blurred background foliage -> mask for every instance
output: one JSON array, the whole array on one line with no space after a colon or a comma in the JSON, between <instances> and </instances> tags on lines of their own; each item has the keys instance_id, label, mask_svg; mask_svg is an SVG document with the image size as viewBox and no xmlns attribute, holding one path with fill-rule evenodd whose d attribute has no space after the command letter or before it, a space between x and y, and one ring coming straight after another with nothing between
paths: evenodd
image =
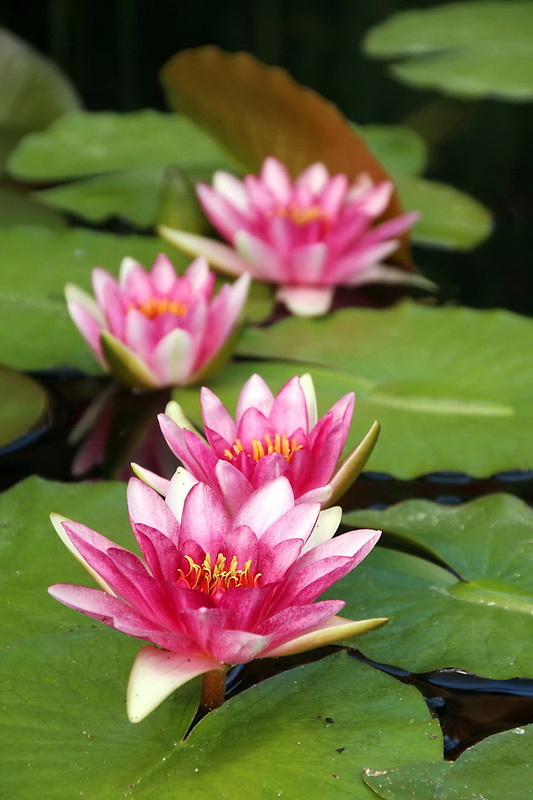
<instances>
[{"instance_id":1,"label":"blurred background foliage","mask_svg":"<svg viewBox=\"0 0 533 800\"><path fill-rule=\"evenodd\" d=\"M248 50L266 63L284 66L298 82L313 88L338 105L342 112L357 124L403 124L422 135L429 147L428 178L455 186L485 204L495 217L494 233L481 246L468 253L424 249L414 254L422 270L443 285L443 297L476 307L505 307L525 314L533 313L533 158L531 154L533 107L527 99L484 97L473 99L440 90L409 86L382 61L375 44L377 33L368 34L403 11L437 9L443 4L429 0L336 0L307 0L248 2L233 0L218 3L201 0L193 5L167 0L22 0L0 3L0 23L53 59L72 80L86 109L129 111L144 108L166 108L157 72L170 56L182 49L212 43L227 51ZM463 29L474 29L482 42L491 16L507 6L520 4L528 15L533 2L478 3L474 0L464 0L455 7L471 7L471 20ZM449 23L449 44L457 44L458 31ZM523 21L517 18L513 26L518 36L524 29ZM422 32L427 26L423 18L415 23ZM446 31L448 23L442 22L439 29Z\"/></svg>"}]
</instances>

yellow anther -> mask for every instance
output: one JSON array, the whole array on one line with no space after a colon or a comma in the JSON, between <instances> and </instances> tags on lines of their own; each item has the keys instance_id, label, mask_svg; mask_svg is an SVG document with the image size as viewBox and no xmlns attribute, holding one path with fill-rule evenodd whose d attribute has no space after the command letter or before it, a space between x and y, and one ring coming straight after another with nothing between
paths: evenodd
<instances>
[{"instance_id":1,"label":"yellow anther","mask_svg":"<svg viewBox=\"0 0 533 800\"><path fill-rule=\"evenodd\" d=\"M169 313L179 316L183 316L187 310L186 304L180 302L169 298L157 298L155 297L141 303L131 305L129 309L136 309L149 319L154 319L164 314Z\"/></svg>"}]
</instances>

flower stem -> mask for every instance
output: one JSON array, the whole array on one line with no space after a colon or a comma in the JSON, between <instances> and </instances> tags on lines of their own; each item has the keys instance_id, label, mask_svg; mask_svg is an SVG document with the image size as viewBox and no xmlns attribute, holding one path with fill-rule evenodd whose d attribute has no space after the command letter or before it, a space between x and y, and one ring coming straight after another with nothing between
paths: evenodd
<instances>
[{"instance_id":1,"label":"flower stem","mask_svg":"<svg viewBox=\"0 0 533 800\"><path fill-rule=\"evenodd\" d=\"M202 679L202 686L200 702L200 711L206 713L221 705L224 701L226 682L226 678L227 668L222 668L209 671L203 674Z\"/></svg>"}]
</instances>

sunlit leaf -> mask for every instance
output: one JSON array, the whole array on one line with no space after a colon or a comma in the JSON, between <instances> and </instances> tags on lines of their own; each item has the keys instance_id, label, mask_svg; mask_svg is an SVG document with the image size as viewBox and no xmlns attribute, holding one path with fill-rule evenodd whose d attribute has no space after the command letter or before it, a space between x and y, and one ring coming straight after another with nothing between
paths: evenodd
<instances>
[{"instance_id":1,"label":"sunlit leaf","mask_svg":"<svg viewBox=\"0 0 533 800\"><path fill-rule=\"evenodd\" d=\"M383 167L370 151L363 138L353 130L334 105L314 92L299 85L282 68L266 66L248 53L227 54L215 47L209 46L182 51L170 59L163 68L161 76L170 106L185 113L217 139L247 170L256 171L267 156L275 156L285 163L294 177L315 161L322 161L331 172L343 172L352 178L366 171L376 182L388 177ZM396 216L401 208L395 194L384 216ZM404 265L411 263L404 247L397 256Z\"/></svg>"},{"instance_id":2,"label":"sunlit leaf","mask_svg":"<svg viewBox=\"0 0 533 800\"><path fill-rule=\"evenodd\" d=\"M418 672L447 667L459 668L490 678L533 677L533 643L529 635L533 618L533 565L527 555L533 539L533 511L522 501L506 495L490 495L454 508L426 501L407 501L382 511L358 511L346 515L344 522L354 528L366 527L377 528L399 537L401 542L418 545L421 555L437 558L443 566L392 550L376 550L354 572L334 588L349 602L343 612L347 617L365 618L367 614L388 616L391 620L385 628L375 631L361 647L367 656Z\"/></svg>"},{"instance_id":3,"label":"sunlit leaf","mask_svg":"<svg viewBox=\"0 0 533 800\"><path fill-rule=\"evenodd\" d=\"M530 755L533 738L533 727L525 726L491 736L466 751L454 763L438 762L418 763L395 769L379 770L365 770L364 779L378 797L388 800L463 800L467 798L482 798L486 800L520 800L529 796L533 772Z\"/></svg>"},{"instance_id":4,"label":"sunlit leaf","mask_svg":"<svg viewBox=\"0 0 533 800\"><path fill-rule=\"evenodd\" d=\"M379 58L401 59L390 68L393 75L403 82L418 88L431 88L466 99L489 97L521 102L533 99L533 7L531 2L520 0L472 0L467 3L452 3L434 8L405 11L391 17L373 29L366 37L364 48L369 55Z\"/></svg>"},{"instance_id":5,"label":"sunlit leaf","mask_svg":"<svg viewBox=\"0 0 533 800\"><path fill-rule=\"evenodd\" d=\"M126 114L111 112L79 112L69 114L58 120L45 131L28 135L15 150L9 161L9 169L12 175L18 178L35 181L49 181L92 175L114 170L161 167L173 164L185 170L211 170L228 164L217 144L188 119L172 114L164 114L150 109Z\"/></svg>"},{"instance_id":6,"label":"sunlit leaf","mask_svg":"<svg viewBox=\"0 0 533 800\"><path fill-rule=\"evenodd\" d=\"M309 364L321 364L340 371L347 380L347 389L356 392L356 420L366 431L376 418L382 425L382 436L372 456L371 469L391 473L400 478L411 478L435 470L459 470L478 476L488 476L502 470L533 467L533 409L530 383L533 372L533 321L505 311L477 311L461 308L431 308L405 302L389 310L347 309L320 320L286 319L267 329L254 328L246 331L239 345L239 352L246 355L277 360L290 358L301 363L298 372L309 368Z\"/></svg>"},{"instance_id":7,"label":"sunlit leaf","mask_svg":"<svg viewBox=\"0 0 533 800\"><path fill-rule=\"evenodd\" d=\"M438 723L431 718L420 693L342 654L276 676L238 695L203 720L185 742L181 741L198 703L199 681L186 684L139 725L127 722L125 711L126 680L134 658L141 644L57 603L45 593L53 582L91 583L90 578L61 543L47 517L52 509L90 526L126 547L133 547L133 535L127 522L124 486L116 483L55 484L32 478L0 496L0 555L3 571L0 668L0 705L4 712L0 735L3 758L0 794L14 800L38 796L44 800L69 800L77 793L104 800L115 800L122 795L148 800L176 798L176 786L183 797L240 799L245 788L248 796L298 796L300 788L308 798L336 797L371 798L361 772L368 764L388 766L439 758L442 744Z\"/></svg>"}]
</instances>

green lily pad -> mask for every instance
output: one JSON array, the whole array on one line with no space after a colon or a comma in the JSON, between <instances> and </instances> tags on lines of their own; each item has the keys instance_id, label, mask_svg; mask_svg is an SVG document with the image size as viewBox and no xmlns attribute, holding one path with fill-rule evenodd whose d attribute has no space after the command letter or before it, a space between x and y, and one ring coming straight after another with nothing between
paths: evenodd
<instances>
[{"instance_id":1,"label":"green lily pad","mask_svg":"<svg viewBox=\"0 0 533 800\"><path fill-rule=\"evenodd\" d=\"M521 800L529 796L533 772L531 760L531 750L533 739L533 727L525 726L491 736L468 750L453 763L436 762L420 763L389 770L365 770L364 779L378 797L388 800L463 800L467 798L482 798L486 800Z\"/></svg>"},{"instance_id":2,"label":"green lily pad","mask_svg":"<svg viewBox=\"0 0 533 800\"><path fill-rule=\"evenodd\" d=\"M126 219L143 229L155 224L165 173L165 167L154 167L143 169L122 170L73 182L36 193L36 197L46 206L72 213L95 224L100 224L118 216Z\"/></svg>"},{"instance_id":3,"label":"green lily pad","mask_svg":"<svg viewBox=\"0 0 533 800\"><path fill-rule=\"evenodd\" d=\"M470 196L451 186L418 177L426 165L427 151L424 140L412 130L399 126L379 126L369 125L359 129L374 153L389 171L395 184L405 211L419 211L421 216L412 231L412 241L418 244L450 249L467 250L479 245L491 233L492 215L483 205Z\"/></svg>"},{"instance_id":4,"label":"green lily pad","mask_svg":"<svg viewBox=\"0 0 533 800\"><path fill-rule=\"evenodd\" d=\"M0 366L0 396L2 400L0 407L0 449L15 442L20 438L29 433L45 421L45 417L48 406L47 394L40 385L29 377L25 375Z\"/></svg>"},{"instance_id":5,"label":"green lily pad","mask_svg":"<svg viewBox=\"0 0 533 800\"><path fill-rule=\"evenodd\" d=\"M70 632L27 639L0 652L0 665L2 706L5 710L0 736L3 753L3 767L0 779L0 794L15 800L38 796L46 800L69 800L75 795L108 800L133 795L131 789L143 781L151 782L150 773L169 757L188 728L197 706L199 686L195 681L183 687L138 726L129 723L126 716L126 685L129 671L140 642L103 629L98 631ZM35 609L43 601L40 591L34 598Z\"/></svg>"},{"instance_id":6,"label":"green lily pad","mask_svg":"<svg viewBox=\"0 0 533 800\"><path fill-rule=\"evenodd\" d=\"M62 74L56 65L5 28L0 28L0 69L2 76L2 91L0 95L0 125L15 126L25 128L44 128L55 119L65 113L79 108L80 104L76 91L66 76Z\"/></svg>"},{"instance_id":7,"label":"green lily pad","mask_svg":"<svg viewBox=\"0 0 533 800\"><path fill-rule=\"evenodd\" d=\"M92 175L113 170L162 167L173 164L184 170L210 170L228 165L227 158L211 138L185 117L148 110L125 114L110 112L73 112L59 119L45 131L27 135L9 158L9 171L14 177L34 181L51 181Z\"/></svg>"},{"instance_id":8,"label":"green lily pad","mask_svg":"<svg viewBox=\"0 0 533 800\"><path fill-rule=\"evenodd\" d=\"M533 618L533 567L526 555L533 539L533 511L522 501L506 495L492 495L455 507L446 507L425 501L407 501L384 511L361 511L348 514L344 520L350 527L381 529L396 536L405 543L418 545L422 553L439 560L443 566L392 550L376 550L358 568L335 587L348 602L342 614L363 618L371 611L372 616L387 616L392 619L384 629L376 631L362 648L369 657L420 672L447 667L456 667L491 678L533 677L533 645L529 633Z\"/></svg>"},{"instance_id":9,"label":"green lily pad","mask_svg":"<svg viewBox=\"0 0 533 800\"><path fill-rule=\"evenodd\" d=\"M0 653L2 707L7 711L1 742L4 760L0 788L13 800L23 800L37 793L45 800L66 800L85 791L100 800L112 800L122 795L141 800L165 800L176 797L176 786L184 797L206 800L215 796L225 800L239 800L245 787L249 797L298 796L300 789L308 798L332 797L372 798L373 794L362 780L362 770L368 763L401 765L413 759L438 759L442 742L437 721L432 720L419 693L341 654L277 676L244 692L204 718L185 741L181 741L195 710L199 692L199 680L186 684L138 726L127 722L124 712L127 674L139 643L118 634L93 631L41 637L25 641Z\"/></svg>"},{"instance_id":10,"label":"green lily pad","mask_svg":"<svg viewBox=\"0 0 533 800\"><path fill-rule=\"evenodd\" d=\"M432 751L437 758L440 754L441 738L437 722L429 719L420 698L405 692L406 688L371 670L354 669L344 652L320 662L295 669L260 684L238 696L207 717L195 728L190 736L152 776L158 787L142 782L135 793L136 800L172 800L178 784L184 796L205 799L216 796L224 800L237 800L245 789L248 797L267 798L286 797L327 798L372 798L361 778L363 768L370 763L383 763L389 751L397 761L408 762L422 750Z\"/></svg>"},{"instance_id":11,"label":"green lily pad","mask_svg":"<svg viewBox=\"0 0 533 800\"><path fill-rule=\"evenodd\" d=\"M198 700L199 680L186 684L137 726L126 721L125 702L127 676L140 643L56 603L45 591L54 582L91 583L90 578L61 543L47 517L52 509L84 523L129 548L134 540L127 521L124 485L110 482L64 485L31 478L0 496L0 556L3 572L0 668L0 704L4 712L0 735L3 758L0 794L14 800L24 800L37 794L45 800L68 800L80 792L102 800L112 800L123 795L145 800L176 798L176 785L183 797L239 799L245 787L250 797L298 796L300 788L308 798L331 797L372 797L360 776L367 765L399 766L413 760L438 760L442 744L438 722L431 718L420 693L342 654L275 676L235 697L204 719L184 742L180 741L193 717Z\"/></svg>"},{"instance_id":12,"label":"green lily pad","mask_svg":"<svg viewBox=\"0 0 533 800\"><path fill-rule=\"evenodd\" d=\"M80 614L76 615L47 595L47 586L60 582L83 582L84 573L59 539L49 520L50 512L56 512L87 525L129 548L133 547L133 538L127 515L124 483L104 482L77 485L48 482L36 477L30 478L0 495L2 530L0 541L0 558L3 576L0 589L2 605L5 611L1 625L0 647L9 646L21 639L76 629L93 630L93 621Z\"/></svg>"},{"instance_id":13,"label":"green lily pad","mask_svg":"<svg viewBox=\"0 0 533 800\"><path fill-rule=\"evenodd\" d=\"M237 350L243 355L278 360L289 358L302 363L293 367L296 375L307 370L314 372L312 364L329 366L349 378L348 389L356 392L356 421L367 430L376 418L382 425L382 434L372 457L372 469L408 479L434 470L459 470L478 476L489 476L501 470L533 467L533 410L530 381L533 370L533 321L505 311L477 311L461 308L430 308L411 303L403 303L389 310L346 309L321 319L286 319L267 329L253 328L245 332Z\"/></svg>"},{"instance_id":14,"label":"green lily pad","mask_svg":"<svg viewBox=\"0 0 533 800\"><path fill-rule=\"evenodd\" d=\"M58 230L36 226L15 226L0 230L0 244L2 252L2 270L0 276L0 361L16 369L43 369L55 367L72 367L95 373L99 369L86 344L70 320L63 295L64 285L68 282L76 283L86 290L91 290L90 276L94 266L102 266L117 276L121 260L126 256L132 256L149 268L159 252L166 252L179 269L189 262L156 237L126 236L121 237L85 230Z\"/></svg>"},{"instance_id":15,"label":"green lily pad","mask_svg":"<svg viewBox=\"0 0 533 800\"><path fill-rule=\"evenodd\" d=\"M417 176L423 171L427 163L427 147L423 138L415 131L406 127L394 125L367 125L355 127L365 139L372 152L389 172L399 172L403 174Z\"/></svg>"},{"instance_id":16,"label":"green lily pad","mask_svg":"<svg viewBox=\"0 0 533 800\"><path fill-rule=\"evenodd\" d=\"M469 250L483 242L491 234L493 219L488 209L469 195L451 186L403 174L395 171L392 175L397 187L401 200L406 211L420 211L420 218L412 230L412 240L418 244L455 250Z\"/></svg>"},{"instance_id":17,"label":"green lily pad","mask_svg":"<svg viewBox=\"0 0 533 800\"><path fill-rule=\"evenodd\" d=\"M403 59L391 67L392 74L401 81L415 87L436 89L446 94L467 99L490 97L512 101L524 102L533 99L533 8L531 3L518 0L476 0L466 3L453 3L429 9L407 11L393 16L370 31L363 44L367 54L379 58Z\"/></svg>"}]
</instances>

